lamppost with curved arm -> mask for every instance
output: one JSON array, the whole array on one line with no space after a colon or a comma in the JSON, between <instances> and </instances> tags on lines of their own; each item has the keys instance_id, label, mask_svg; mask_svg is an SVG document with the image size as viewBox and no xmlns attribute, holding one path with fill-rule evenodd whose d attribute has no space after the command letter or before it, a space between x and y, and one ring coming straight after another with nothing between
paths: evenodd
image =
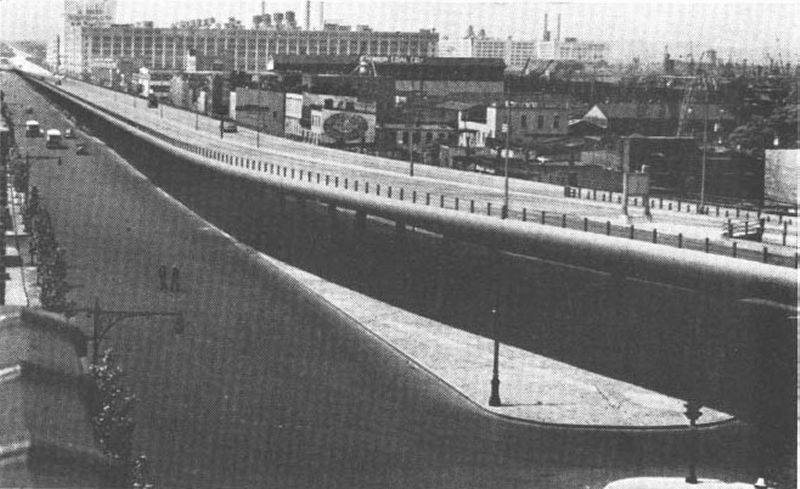
<instances>
[{"instance_id":1,"label":"lamppost with curved arm","mask_svg":"<svg viewBox=\"0 0 800 489\"><path fill-rule=\"evenodd\" d=\"M100 343L104 340L111 329L125 319L140 317L175 317L174 330L175 334L181 334L185 329L185 324L183 312L162 311L105 310L100 307L99 299L95 298L94 306L90 308L75 308L70 310L70 312L78 313L83 312L93 317L92 349L92 363L96 364L98 360Z\"/></svg>"}]
</instances>

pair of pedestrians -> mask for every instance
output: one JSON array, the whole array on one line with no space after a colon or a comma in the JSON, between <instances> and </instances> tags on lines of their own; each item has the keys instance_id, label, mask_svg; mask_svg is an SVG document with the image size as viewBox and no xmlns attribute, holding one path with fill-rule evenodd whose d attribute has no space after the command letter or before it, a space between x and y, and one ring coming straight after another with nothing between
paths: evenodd
<instances>
[{"instance_id":1,"label":"pair of pedestrians","mask_svg":"<svg viewBox=\"0 0 800 489\"><path fill-rule=\"evenodd\" d=\"M171 272L171 279L169 284L167 280L167 269L166 265L161 265L159 268L158 273L160 285L160 291L180 292L180 271L176 264L173 266Z\"/></svg>"}]
</instances>

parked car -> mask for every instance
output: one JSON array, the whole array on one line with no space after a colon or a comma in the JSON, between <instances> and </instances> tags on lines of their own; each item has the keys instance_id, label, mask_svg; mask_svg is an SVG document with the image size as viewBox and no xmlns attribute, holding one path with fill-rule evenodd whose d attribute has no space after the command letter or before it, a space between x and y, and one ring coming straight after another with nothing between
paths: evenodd
<instances>
[{"instance_id":1,"label":"parked car","mask_svg":"<svg viewBox=\"0 0 800 489\"><path fill-rule=\"evenodd\" d=\"M70 128L66 128L64 132L64 138L67 139L74 139L75 137L74 131Z\"/></svg>"},{"instance_id":2,"label":"parked car","mask_svg":"<svg viewBox=\"0 0 800 489\"><path fill-rule=\"evenodd\" d=\"M88 147L87 143L82 142L77 144L76 145L76 154L81 155L87 155L89 154Z\"/></svg>"},{"instance_id":3,"label":"parked car","mask_svg":"<svg viewBox=\"0 0 800 489\"><path fill-rule=\"evenodd\" d=\"M33 107L30 106L26 108L26 114L33 114L34 112L34 111Z\"/></svg>"}]
</instances>

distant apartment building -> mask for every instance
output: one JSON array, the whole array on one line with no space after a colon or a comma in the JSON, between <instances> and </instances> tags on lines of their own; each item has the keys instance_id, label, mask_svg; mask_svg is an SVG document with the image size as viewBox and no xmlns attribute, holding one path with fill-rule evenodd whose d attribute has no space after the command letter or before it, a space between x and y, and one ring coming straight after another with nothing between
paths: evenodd
<instances>
[{"instance_id":1,"label":"distant apartment building","mask_svg":"<svg viewBox=\"0 0 800 489\"><path fill-rule=\"evenodd\" d=\"M86 73L94 58L126 58L137 60L141 66L156 70L183 70L186 65L186 53L191 52L208 59L224 60L224 70L263 72L268 70L269 56L277 54L292 55L401 56L424 57L436 56L438 34L427 29L416 32L377 32L362 26L356 31L337 26L315 31L258 23L257 28L245 29L238 25L196 25L181 23L169 28L154 28L151 23L117 25L101 22L70 22L66 27L62 64L63 71L74 76Z\"/></svg>"},{"instance_id":2,"label":"distant apartment building","mask_svg":"<svg viewBox=\"0 0 800 489\"><path fill-rule=\"evenodd\" d=\"M58 34L51 42L48 48L50 59L46 61L54 70L62 73L71 72L75 64L76 57L83 49L84 43L80 33L85 28L102 28L111 26L115 19L117 6L117 0L64 0L64 21ZM84 72L89 70L88 60L82 67Z\"/></svg>"},{"instance_id":3,"label":"distant apartment building","mask_svg":"<svg viewBox=\"0 0 800 489\"><path fill-rule=\"evenodd\" d=\"M567 37L563 41L559 40L549 41L539 41L537 44L537 58L542 59L565 61L574 61L592 64L604 61L607 55L608 48L606 44L593 42L579 41L575 38L571 37Z\"/></svg>"},{"instance_id":4,"label":"distant apartment building","mask_svg":"<svg viewBox=\"0 0 800 489\"><path fill-rule=\"evenodd\" d=\"M531 61L539 59L561 61L574 61L586 63L598 63L605 60L608 54L608 45L601 43L580 41L573 37L567 37L562 41L560 37L560 18L559 21L559 31L553 40L545 24L545 32L542 40L516 40L510 37L505 40L487 37L485 31L481 30L476 34L471 26L463 38L451 39L444 38L439 41L438 52L441 57L499 58L504 60L507 66L512 69L520 69L526 66Z\"/></svg>"}]
</instances>

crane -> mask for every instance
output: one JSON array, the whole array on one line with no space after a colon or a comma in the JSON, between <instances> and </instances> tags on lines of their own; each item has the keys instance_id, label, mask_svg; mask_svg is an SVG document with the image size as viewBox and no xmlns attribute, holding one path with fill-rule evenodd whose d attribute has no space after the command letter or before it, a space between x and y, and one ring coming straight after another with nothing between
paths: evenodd
<instances>
[{"instance_id":1,"label":"crane","mask_svg":"<svg viewBox=\"0 0 800 489\"><path fill-rule=\"evenodd\" d=\"M702 63L706 52L703 51L697 61L698 71L687 80L682 99L679 115L676 136L683 136L686 130L687 122L693 106L695 104L696 92L699 90L705 90L707 95L710 83L710 78L706 72L702 68Z\"/></svg>"}]
</instances>

